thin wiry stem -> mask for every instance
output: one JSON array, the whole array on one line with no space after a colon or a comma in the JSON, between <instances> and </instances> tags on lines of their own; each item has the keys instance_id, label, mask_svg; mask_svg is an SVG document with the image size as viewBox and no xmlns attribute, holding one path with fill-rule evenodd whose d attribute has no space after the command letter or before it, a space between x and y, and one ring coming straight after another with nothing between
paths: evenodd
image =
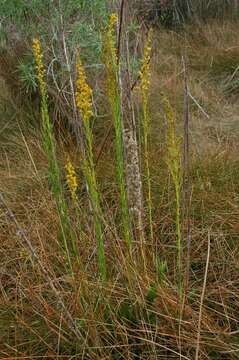
<instances>
[{"instance_id":1,"label":"thin wiry stem","mask_svg":"<svg viewBox=\"0 0 239 360\"><path fill-rule=\"evenodd\" d=\"M197 337L197 342L196 349L195 360L198 360L199 356L200 343L201 331L202 312L204 299L205 295L207 279L209 263L210 255L210 240L211 242L210 232L208 232L208 245L207 254L206 265L205 269L203 286L201 296L199 314L198 324Z\"/></svg>"},{"instance_id":2,"label":"thin wiry stem","mask_svg":"<svg viewBox=\"0 0 239 360\"><path fill-rule=\"evenodd\" d=\"M189 180L189 96L188 81L185 60L183 56L182 59L184 74L184 133L183 156L183 173L182 196L182 222L183 226L182 233L182 240L184 244L184 228L186 225L186 231L187 253L186 268L185 289L189 288L188 287L189 280L190 258L191 237L190 234L190 203Z\"/></svg>"},{"instance_id":3,"label":"thin wiry stem","mask_svg":"<svg viewBox=\"0 0 239 360\"><path fill-rule=\"evenodd\" d=\"M85 159L83 171L86 179L87 184L89 191L90 199L92 207L95 227L95 231L97 243L97 248L98 262L100 274L103 281L105 281L107 276L106 267L106 263L104 247L104 240L102 226L101 222L102 214L100 203L99 195L97 187L97 183L95 171L93 152L93 144L92 146L93 138L91 126L88 121L84 123L85 130L87 146L86 147L86 154L87 158Z\"/></svg>"}]
</instances>

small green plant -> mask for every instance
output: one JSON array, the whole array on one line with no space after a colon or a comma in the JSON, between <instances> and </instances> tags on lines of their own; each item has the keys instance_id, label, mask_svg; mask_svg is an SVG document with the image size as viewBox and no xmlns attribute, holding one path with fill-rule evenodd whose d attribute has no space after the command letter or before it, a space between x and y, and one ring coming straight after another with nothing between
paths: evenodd
<instances>
[{"instance_id":1,"label":"small green plant","mask_svg":"<svg viewBox=\"0 0 239 360\"><path fill-rule=\"evenodd\" d=\"M167 270L167 262L164 260L162 260L158 258L156 261L156 266L158 278L159 283L163 283L165 281Z\"/></svg>"},{"instance_id":2,"label":"small green plant","mask_svg":"<svg viewBox=\"0 0 239 360\"><path fill-rule=\"evenodd\" d=\"M34 64L32 61L27 61L29 62L21 62L18 66L19 79L22 85L22 88L24 92L31 95L31 94L36 92L38 84L37 83L37 79L35 71Z\"/></svg>"},{"instance_id":3,"label":"small green plant","mask_svg":"<svg viewBox=\"0 0 239 360\"><path fill-rule=\"evenodd\" d=\"M146 303L152 305L154 302L157 296L157 289L158 287L156 283L152 283L149 287L146 297Z\"/></svg>"}]
</instances>

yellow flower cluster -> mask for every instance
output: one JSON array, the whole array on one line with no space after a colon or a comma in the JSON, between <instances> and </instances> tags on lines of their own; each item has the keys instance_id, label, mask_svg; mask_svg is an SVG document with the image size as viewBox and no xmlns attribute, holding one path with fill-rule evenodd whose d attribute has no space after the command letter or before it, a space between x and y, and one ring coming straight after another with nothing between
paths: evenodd
<instances>
[{"instance_id":1,"label":"yellow flower cluster","mask_svg":"<svg viewBox=\"0 0 239 360\"><path fill-rule=\"evenodd\" d=\"M77 66L76 64L77 71L76 92L76 103L80 113L84 122L86 122L94 115L92 109L92 90L86 81L86 74L79 56L78 55Z\"/></svg>"},{"instance_id":2,"label":"yellow flower cluster","mask_svg":"<svg viewBox=\"0 0 239 360\"><path fill-rule=\"evenodd\" d=\"M40 88L40 90L42 98L46 98L46 89L45 74L45 70L43 62L43 53L42 53L40 41L37 39L33 39L32 46L34 56L36 64L37 76Z\"/></svg>"},{"instance_id":3,"label":"yellow flower cluster","mask_svg":"<svg viewBox=\"0 0 239 360\"><path fill-rule=\"evenodd\" d=\"M114 27L118 20L118 18L117 14L113 14L115 13L111 14L109 22L108 33L112 35L114 28Z\"/></svg>"},{"instance_id":4,"label":"yellow flower cluster","mask_svg":"<svg viewBox=\"0 0 239 360\"><path fill-rule=\"evenodd\" d=\"M117 62L117 53L115 43L114 28L118 20L118 18L116 14L112 14L110 17L109 24L107 32L107 34L110 50L112 54L112 60L114 64L115 66Z\"/></svg>"},{"instance_id":5,"label":"yellow flower cluster","mask_svg":"<svg viewBox=\"0 0 239 360\"><path fill-rule=\"evenodd\" d=\"M142 61L142 65L139 73L140 83L141 93L142 91L143 96L147 96L148 91L150 83L150 69L151 49L151 44L152 32L150 29L148 36L147 41L144 48L144 56Z\"/></svg>"},{"instance_id":6,"label":"yellow flower cluster","mask_svg":"<svg viewBox=\"0 0 239 360\"><path fill-rule=\"evenodd\" d=\"M68 186L70 190L71 196L73 200L77 200L77 196L76 193L78 186L77 178L74 166L73 165L69 158L68 158L67 162L65 166L66 172L66 179Z\"/></svg>"}]
</instances>

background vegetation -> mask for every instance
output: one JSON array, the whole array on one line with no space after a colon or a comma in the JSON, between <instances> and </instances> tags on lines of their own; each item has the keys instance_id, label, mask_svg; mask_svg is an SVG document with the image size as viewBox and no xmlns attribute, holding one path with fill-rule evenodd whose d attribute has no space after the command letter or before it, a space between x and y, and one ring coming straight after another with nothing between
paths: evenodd
<instances>
[{"instance_id":1,"label":"background vegetation","mask_svg":"<svg viewBox=\"0 0 239 360\"><path fill-rule=\"evenodd\" d=\"M238 1L150 0L138 1L68 0L50 1L0 0L0 227L1 253L0 280L0 359L7 359L177 359L238 359L239 303L238 290L238 214L238 192L239 186L238 165L238 94L239 90Z\"/></svg>"}]
</instances>

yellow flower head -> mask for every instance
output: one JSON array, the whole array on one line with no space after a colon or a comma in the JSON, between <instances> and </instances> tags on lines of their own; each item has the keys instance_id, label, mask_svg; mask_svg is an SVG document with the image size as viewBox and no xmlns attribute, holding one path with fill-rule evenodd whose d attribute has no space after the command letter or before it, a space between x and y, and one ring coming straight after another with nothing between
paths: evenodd
<instances>
[{"instance_id":1,"label":"yellow flower head","mask_svg":"<svg viewBox=\"0 0 239 360\"><path fill-rule=\"evenodd\" d=\"M40 41L37 39L33 39L32 46L34 56L36 65L37 75L38 80L40 88L40 90L42 98L45 98L46 96L46 89L45 74L45 70L43 62L43 53L42 53Z\"/></svg>"},{"instance_id":2,"label":"yellow flower head","mask_svg":"<svg viewBox=\"0 0 239 360\"><path fill-rule=\"evenodd\" d=\"M66 172L66 178L67 184L70 190L71 196L73 200L77 200L77 195L76 193L78 186L77 178L74 166L73 165L69 158L68 158L67 162L65 166Z\"/></svg>"},{"instance_id":3,"label":"yellow flower head","mask_svg":"<svg viewBox=\"0 0 239 360\"><path fill-rule=\"evenodd\" d=\"M79 56L78 55L77 66L76 64L77 71L76 92L76 103L83 120L83 121L87 121L94 115L92 109L92 90L86 81L86 76L85 71L82 64Z\"/></svg>"},{"instance_id":4,"label":"yellow flower head","mask_svg":"<svg viewBox=\"0 0 239 360\"><path fill-rule=\"evenodd\" d=\"M115 65L117 61L117 57L115 44L114 27L118 20L118 18L116 14L111 14L108 27L106 36L106 40L108 43L108 50L111 54L112 58L112 62L113 61Z\"/></svg>"},{"instance_id":5,"label":"yellow flower head","mask_svg":"<svg viewBox=\"0 0 239 360\"><path fill-rule=\"evenodd\" d=\"M114 14L111 14L109 22L109 26L108 31L112 33L114 27L118 20L118 18L117 14L113 13Z\"/></svg>"},{"instance_id":6,"label":"yellow flower head","mask_svg":"<svg viewBox=\"0 0 239 360\"><path fill-rule=\"evenodd\" d=\"M150 69L151 49L151 44L152 36L152 32L150 29L148 36L144 49L144 56L142 61L142 65L139 73L140 81L140 86L143 96L147 96L148 90L149 90L150 80Z\"/></svg>"}]
</instances>

